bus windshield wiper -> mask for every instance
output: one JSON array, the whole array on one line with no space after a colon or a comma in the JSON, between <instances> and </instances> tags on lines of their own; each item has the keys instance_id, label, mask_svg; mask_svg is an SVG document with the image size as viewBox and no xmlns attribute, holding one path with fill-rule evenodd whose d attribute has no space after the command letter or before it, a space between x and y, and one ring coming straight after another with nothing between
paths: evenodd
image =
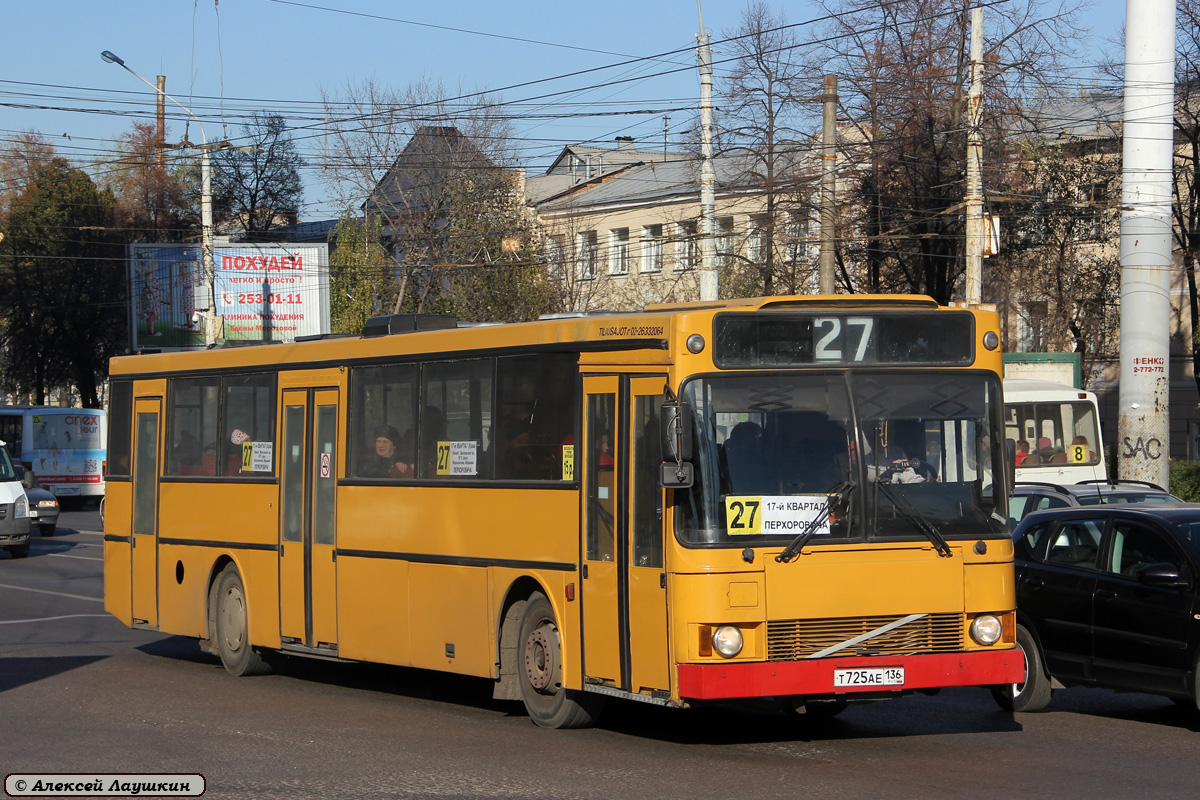
<instances>
[{"instance_id":1,"label":"bus windshield wiper","mask_svg":"<svg viewBox=\"0 0 1200 800\"><path fill-rule=\"evenodd\" d=\"M845 481L834 486L827 490L828 501L825 507L818 516L811 520L801 533L791 542L787 548L775 557L776 562L787 563L796 557L824 522L828 519L835 502L841 503L845 501L857 486L853 481Z\"/></svg>"},{"instance_id":2,"label":"bus windshield wiper","mask_svg":"<svg viewBox=\"0 0 1200 800\"><path fill-rule=\"evenodd\" d=\"M894 507L933 543L937 552L940 557L952 557L953 554L948 544L934 525L901 494L893 491L889 485L882 481L877 481L875 485L892 503Z\"/></svg>"}]
</instances>

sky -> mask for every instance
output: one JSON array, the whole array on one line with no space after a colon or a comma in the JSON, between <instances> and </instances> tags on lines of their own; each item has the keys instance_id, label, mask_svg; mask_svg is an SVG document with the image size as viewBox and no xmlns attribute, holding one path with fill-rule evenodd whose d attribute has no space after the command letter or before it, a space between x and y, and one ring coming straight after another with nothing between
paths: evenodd
<instances>
[{"instance_id":1,"label":"sky","mask_svg":"<svg viewBox=\"0 0 1200 800\"><path fill-rule=\"evenodd\" d=\"M517 1L451 0L429 3L375 0L9 0L3 3L4 44L0 49L0 145L20 130L39 130L62 154L83 166L101 159L134 119L153 121L154 91L118 66L102 61L100 51L112 51L148 82L164 74L167 93L200 116L209 141L237 138L244 115L257 110L283 114L300 134L298 143L309 164L302 173L306 191L301 220L326 219L339 213L322 180L322 93L334 95L369 79L397 89L426 77L442 81L451 91L500 93L508 101L529 99L518 125L520 158L532 173L544 171L565 145L578 142L611 143L616 136L633 136L641 147L662 147L666 123L671 144L678 144L700 93L694 50L699 25L695 0ZM721 34L734 31L745 3L740 0L706 0L703 10L705 27L713 34L718 83L721 77ZM1096 43L1119 32L1125 17L1125 0L1098 0L1089 16ZM807 0L771 0L794 24L816 19L819 11ZM168 104L168 141L182 139L184 126Z\"/></svg>"}]
</instances>

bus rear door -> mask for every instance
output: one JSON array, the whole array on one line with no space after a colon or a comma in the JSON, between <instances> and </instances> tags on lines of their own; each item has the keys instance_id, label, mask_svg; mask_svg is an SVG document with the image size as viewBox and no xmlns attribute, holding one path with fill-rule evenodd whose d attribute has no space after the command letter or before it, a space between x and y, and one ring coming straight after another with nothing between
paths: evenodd
<instances>
[{"instance_id":1,"label":"bus rear door","mask_svg":"<svg viewBox=\"0 0 1200 800\"><path fill-rule=\"evenodd\" d=\"M283 392L283 423L280 490L280 632L284 647L337 652L335 521L335 491L338 466L337 447L338 393L336 389L290 389Z\"/></svg>"}]
</instances>

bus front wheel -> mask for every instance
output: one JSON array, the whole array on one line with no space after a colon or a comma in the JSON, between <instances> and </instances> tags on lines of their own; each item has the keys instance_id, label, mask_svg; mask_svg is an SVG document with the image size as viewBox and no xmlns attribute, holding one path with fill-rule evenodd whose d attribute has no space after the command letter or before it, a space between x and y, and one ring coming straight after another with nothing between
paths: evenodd
<instances>
[{"instance_id":1,"label":"bus front wheel","mask_svg":"<svg viewBox=\"0 0 1200 800\"><path fill-rule=\"evenodd\" d=\"M271 667L251 646L248 637L248 617L244 587L237 569L230 564L220 575L217 582L215 617L216 637L219 655L226 670L234 676L248 676L270 673Z\"/></svg>"},{"instance_id":2,"label":"bus front wheel","mask_svg":"<svg viewBox=\"0 0 1200 800\"><path fill-rule=\"evenodd\" d=\"M587 727L594 723L602 708L604 697L566 689L563 685L561 642L551 603L542 593L535 593L528 599L522 618L518 650L519 666L518 671L522 700L531 719L539 726L551 728L574 728Z\"/></svg>"},{"instance_id":3,"label":"bus front wheel","mask_svg":"<svg viewBox=\"0 0 1200 800\"><path fill-rule=\"evenodd\" d=\"M1022 624L1016 627L1016 643L1024 658L1026 675L1024 683L1002 685L992 689L993 698L1003 710L1013 712L1031 712L1043 709L1051 701L1052 689L1050 677L1044 672L1038 645L1030 632Z\"/></svg>"}]
</instances>

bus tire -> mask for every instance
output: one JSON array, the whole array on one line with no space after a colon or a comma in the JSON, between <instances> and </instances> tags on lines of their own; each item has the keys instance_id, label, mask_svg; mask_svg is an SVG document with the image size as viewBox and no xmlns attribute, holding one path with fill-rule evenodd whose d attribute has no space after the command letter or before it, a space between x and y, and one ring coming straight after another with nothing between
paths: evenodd
<instances>
[{"instance_id":1,"label":"bus tire","mask_svg":"<svg viewBox=\"0 0 1200 800\"><path fill-rule=\"evenodd\" d=\"M1026 678L1024 683L1001 685L992 688L993 697L999 706L1007 712L1029 712L1041 710L1050 702L1052 692L1050 678L1044 671L1039 649L1033 636L1024 626L1018 625L1016 631L1016 646L1023 652L1026 670Z\"/></svg>"},{"instance_id":2,"label":"bus tire","mask_svg":"<svg viewBox=\"0 0 1200 800\"><path fill-rule=\"evenodd\" d=\"M248 619L246 597L242 581L236 567L229 565L222 571L217 581L215 620L217 647L223 665L230 674L238 677L265 674L271 672L271 666L251 646L248 639Z\"/></svg>"},{"instance_id":3,"label":"bus tire","mask_svg":"<svg viewBox=\"0 0 1200 800\"><path fill-rule=\"evenodd\" d=\"M548 599L542 593L534 593L527 602L522 617L517 655L519 660L518 673L522 699L528 714L534 723L542 727L561 729L587 727L595 722L603 706L603 697L564 688L563 682L560 638L552 607Z\"/></svg>"}]
</instances>

